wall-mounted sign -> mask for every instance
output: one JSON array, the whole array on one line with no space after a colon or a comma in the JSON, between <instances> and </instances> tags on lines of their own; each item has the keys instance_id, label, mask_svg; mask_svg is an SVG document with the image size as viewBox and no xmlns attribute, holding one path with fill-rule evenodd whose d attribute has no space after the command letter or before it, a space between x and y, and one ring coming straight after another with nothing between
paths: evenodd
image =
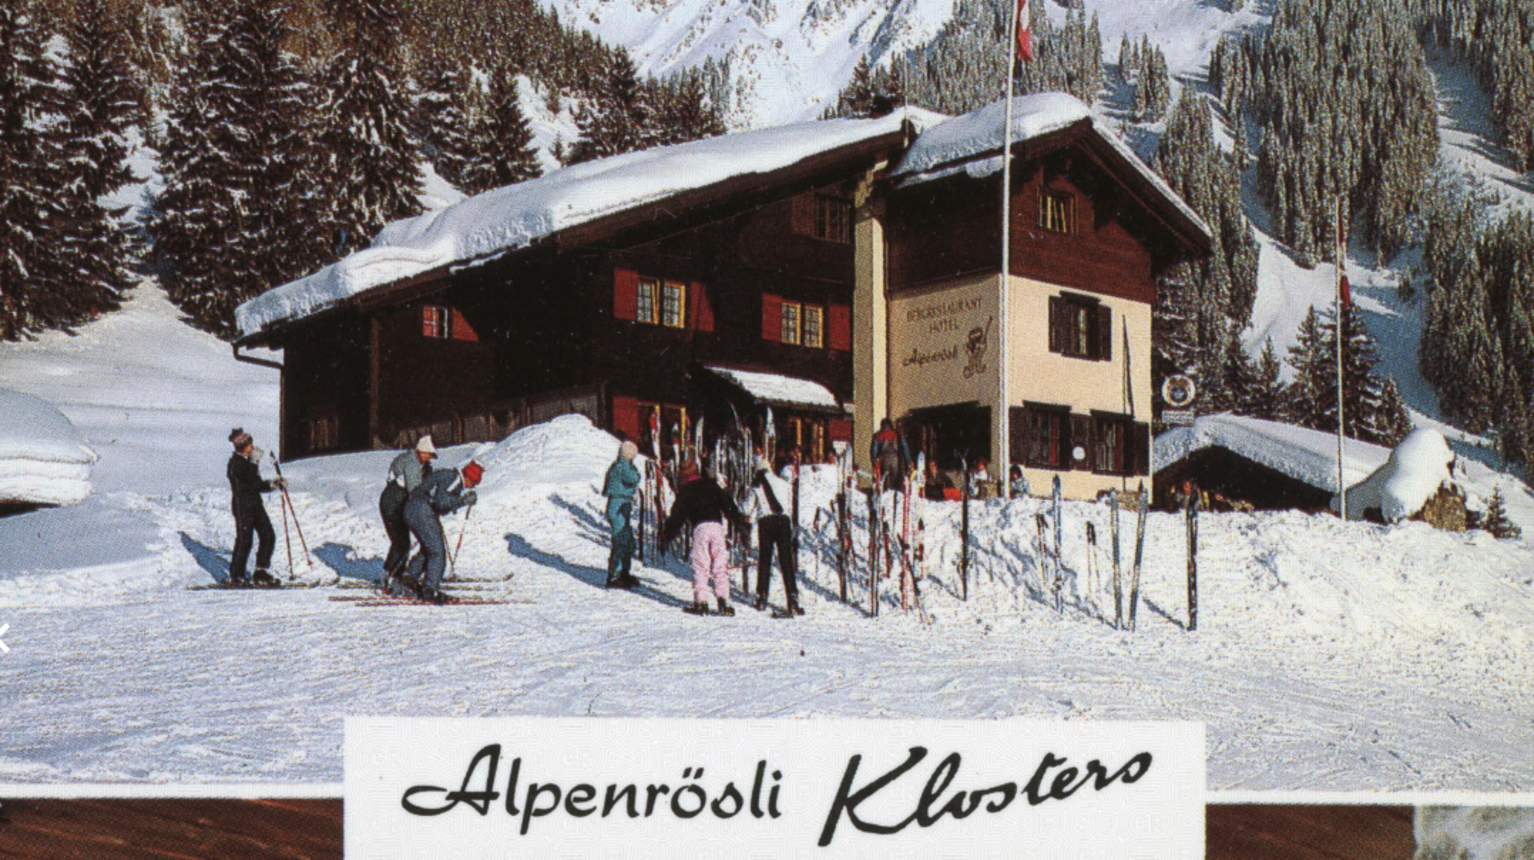
<instances>
[{"instance_id":1,"label":"wall-mounted sign","mask_svg":"<svg viewBox=\"0 0 1534 860\"><path fill-rule=\"evenodd\" d=\"M1175 409L1184 409L1193 403L1197 395L1196 385L1192 379L1185 375L1179 374L1168 377L1164 382L1161 389L1162 396L1167 404Z\"/></svg>"}]
</instances>

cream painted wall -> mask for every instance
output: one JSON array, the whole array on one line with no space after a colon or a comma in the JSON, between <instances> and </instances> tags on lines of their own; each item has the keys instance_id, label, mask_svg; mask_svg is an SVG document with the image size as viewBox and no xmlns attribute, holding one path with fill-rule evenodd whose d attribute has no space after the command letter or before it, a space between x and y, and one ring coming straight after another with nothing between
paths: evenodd
<instances>
[{"instance_id":1,"label":"cream painted wall","mask_svg":"<svg viewBox=\"0 0 1534 860\"><path fill-rule=\"evenodd\" d=\"M994 405L999 390L997 276L979 275L950 282L937 289L905 294L890 300L890 411L892 416L901 416L912 409L977 401L984 405Z\"/></svg>"},{"instance_id":2,"label":"cream painted wall","mask_svg":"<svg viewBox=\"0 0 1534 860\"><path fill-rule=\"evenodd\" d=\"M1010 287L1012 372L1009 381L1011 403L1020 406L1026 401L1070 406L1073 413L1083 414L1098 410L1131 416L1137 422L1149 423L1151 387L1150 363L1151 341L1151 306L1140 302L1097 294L1087 294L1112 308L1114 331L1112 361L1094 361L1051 353L1048 348L1048 297L1071 291L1047 283L1013 276ZM1024 469L1033 495L1049 495L1054 474L1062 475L1062 492L1067 498L1090 499L1107 489L1133 490L1142 478L1126 478L1083 471L1056 472L1039 469ZM1125 386L1126 359L1130 373L1130 386ZM1125 328L1127 324L1129 351L1125 352ZM1147 490L1152 489L1149 476L1144 478Z\"/></svg>"},{"instance_id":3,"label":"cream painted wall","mask_svg":"<svg viewBox=\"0 0 1534 860\"><path fill-rule=\"evenodd\" d=\"M1010 289L1011 318L1010 349L1013 358L1009 398L1015 406L1027 401L1071 406L1078 414L1098 410L1133 416L1137 421L1148 421L1150 397L1151 306L1131 300L1081 292L1111 307L1114 327L1112 361L1096 361L1051 353L1048 348L1049 297L1072 291L1041 282L1013 276ZM1126 391L1125 380L1126 357L1131 371L1131 383ZM1124 353L1124 328L1128 324L1129 354Z\"/></svg>"},{"instance_id":4,"label":"cream painted wall","mask_svg":"<svg viewBox=\"0 0 1534 860\"><path fill-rule=\"evenodd\" d=\"M853 340L854 387L852 408L854 423L853 454L855 464L862 468L870 468L867 458L873 435L881 419L888 414L888 346L886 250L883 227L883 200L869 195L869 183L865 182L858 192L855 202L854 244L855 288L852 326Z\"/></svg>"}]
</instances>

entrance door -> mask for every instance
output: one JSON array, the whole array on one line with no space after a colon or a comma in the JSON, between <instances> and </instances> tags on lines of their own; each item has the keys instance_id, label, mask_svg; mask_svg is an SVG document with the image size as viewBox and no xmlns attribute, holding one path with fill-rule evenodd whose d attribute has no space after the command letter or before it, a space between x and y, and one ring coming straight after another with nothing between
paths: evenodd
<instances>
[{"instance_id":1,"label":"entrance door","mask_svg":"<svg viewBox=\"0 0 1534 860\"><path fill-rule=\"evenodd\" d=\"M929 462L935 462L941 469L957 469L961 467L961 454L971 462L980 457L989 457L991 433L990 409L975 403L967 403L913 410L903 420L907 439L915 455L919 450Z\"/></svg>"}]
</instances>

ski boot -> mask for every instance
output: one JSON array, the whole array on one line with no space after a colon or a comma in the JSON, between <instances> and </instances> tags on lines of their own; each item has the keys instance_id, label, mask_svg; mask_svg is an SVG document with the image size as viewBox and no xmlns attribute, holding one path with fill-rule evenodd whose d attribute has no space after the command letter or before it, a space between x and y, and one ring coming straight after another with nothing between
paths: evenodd
<instances>
[{"instance_id":1,"label":"ski boot","mask_svg":"<svg viewBox=\"0 0 1534 860\"><path fill-rule=\"evenodd\" d=\"M243 573L239 574L231 573L228 581L225 587L236 588L248 588L252 587L249 577Z\"/></svg>"},{"instance_id":2,"label":"ski boot","mask_svg":"<svg viewBox=\"0 0 1534 860\"><path fill-rule=\"evenodd\" d=\"M709 615L708 603L701 601L695 601L689 605L682 608L682 611L689 614L698 615Z\"/></svg>"},{"instance_id":3,"label":"ski boot","mask_svg":"<svg viewBox=\"0 0 1534 860\"><path fill-rule=\"evenodd\" d=\"M796 596L788 601L788 609L791 615L803 616L805 611L798 601Z\"/></svg>"},{"instance_id":4,"label":"ski boot","mask_svg":"<svg viewBox=\"0 0 1534 860\"><path fill-rule=\"evenodd\" d=\"M265 588L271 588L280 587L281 583L264 568L257 568L250 578L250 583L252 587Z\"/></svg>"},{"instance_id":5,"label":"ski boot","mask_svg":"<svg viewBox=\"0 0 1534 860\"><path fill-rule=\"evenodd\" d=\"M392 578L391 589L388 593L392 596L410 599L419 598L422 588L421 583L414 577L406 573L399 573Z\"/></svg>"},{"instance_id":6,"label":"ski boot","mask_svg":"<svg viewBox=\"0 0 1534 860\"><path fill-rule=\"evenodd\" d=\"M619 577L619 587L626 590L631 590L641 585L640 580L630 574L625 574Z\"/></svg>"},{"instance_id":7,"label":"ski boot","mask_svg":"<svg viewBox=\"0 0 1534 860\"><path fill-rule=\"evenodd\" d=\"M439 589L435 589L428 586L421 589L418 594L418 598L423 602L435 605L444 605L451 602L451 597Z\"/></svg>"},{"instance_id":8,"label":"ski boot","mask_svg":"<svg viewBox=\"0 0 1534 860\"><path fill-rule=\"evenodd\" d=\"M765 611L768 605L768 598L764 595L758 595L754 601L754 607L758 612Z\"/></svg>"},{"instance_id":9,"label":"ski boot","mask_svg":"<svg viewBox=\"0 0 1534 860\"><path fill-rule=\"evenodd\" d=\"M720 597L718 600L718 614L722 616L734 617L735 611L726 598Z\"/></svg>"}]
</instances>

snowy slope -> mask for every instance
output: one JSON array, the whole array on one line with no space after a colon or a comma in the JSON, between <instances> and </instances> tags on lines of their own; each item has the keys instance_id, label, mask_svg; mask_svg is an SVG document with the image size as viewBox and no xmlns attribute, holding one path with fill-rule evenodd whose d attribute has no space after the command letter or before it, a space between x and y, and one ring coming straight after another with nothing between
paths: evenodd
<instances>
[{"instance_id":1,"label":"snowy slope","mask_svg":"<svg viewBox=\"0 0 1534 860\"><path fill-rule=\"evenodd\" d=\"M1084 523L1110 534L1104 506L1073 502L1064 508L1065 610L1057 615L1044 588L1032 530L1043 500L975 505L970 599L959 600L957 503L928 504L923 511L932 575L923 588L933 627L900 610L890 587L879 619L865 615L867 576L855 569L848 586L856 605L840 605L826 509L836 482L829 468L806 469L801 562L806 618L784 623L745 609L736 619L694 618L677 611L690 599L690 577L682 561L649 557L637 570L649 585L635 594L603 590L607 532L594 486L616 450L616 440L573 416L525 429L491 453L485 492L471 519L446 518L449 540L466 535L450 590L511 601L484 607L357 606L341 598L368 593L386 541L373 504L388 452L312 459L286 469L315 564L297 563L297 581L317 587L257 593L186 590L224 576L232 536L225 487L213 484L160 495L134 494L156 531L140 557L105 566L83 545L64 570L18 564L16 543L0 542L0 612L12 626L0 678L9 700L0 717L0 773L7 782L337 782L343 714L896 717L1204 720L1208 722L1210 787L1217 789L1526 789L1534 785L1534 764L1505 750L1534 746L1534 726L1517 716L1534 708L1534 670L1520 657L1534 642L1534 552L1528 543L1437 532L1419 523L1389 529L1297 513L1204 517L1199 632L1187 633L1180 518L1151 514L1137 633L1115 632L1106 545L1090 561ZM73 514L79 531L109 528L100 515ZM864 505L854 503L855 546L866 542ZM469 453L455 448L442 458L451 465Z\"/></svg>"}]
</instances>

